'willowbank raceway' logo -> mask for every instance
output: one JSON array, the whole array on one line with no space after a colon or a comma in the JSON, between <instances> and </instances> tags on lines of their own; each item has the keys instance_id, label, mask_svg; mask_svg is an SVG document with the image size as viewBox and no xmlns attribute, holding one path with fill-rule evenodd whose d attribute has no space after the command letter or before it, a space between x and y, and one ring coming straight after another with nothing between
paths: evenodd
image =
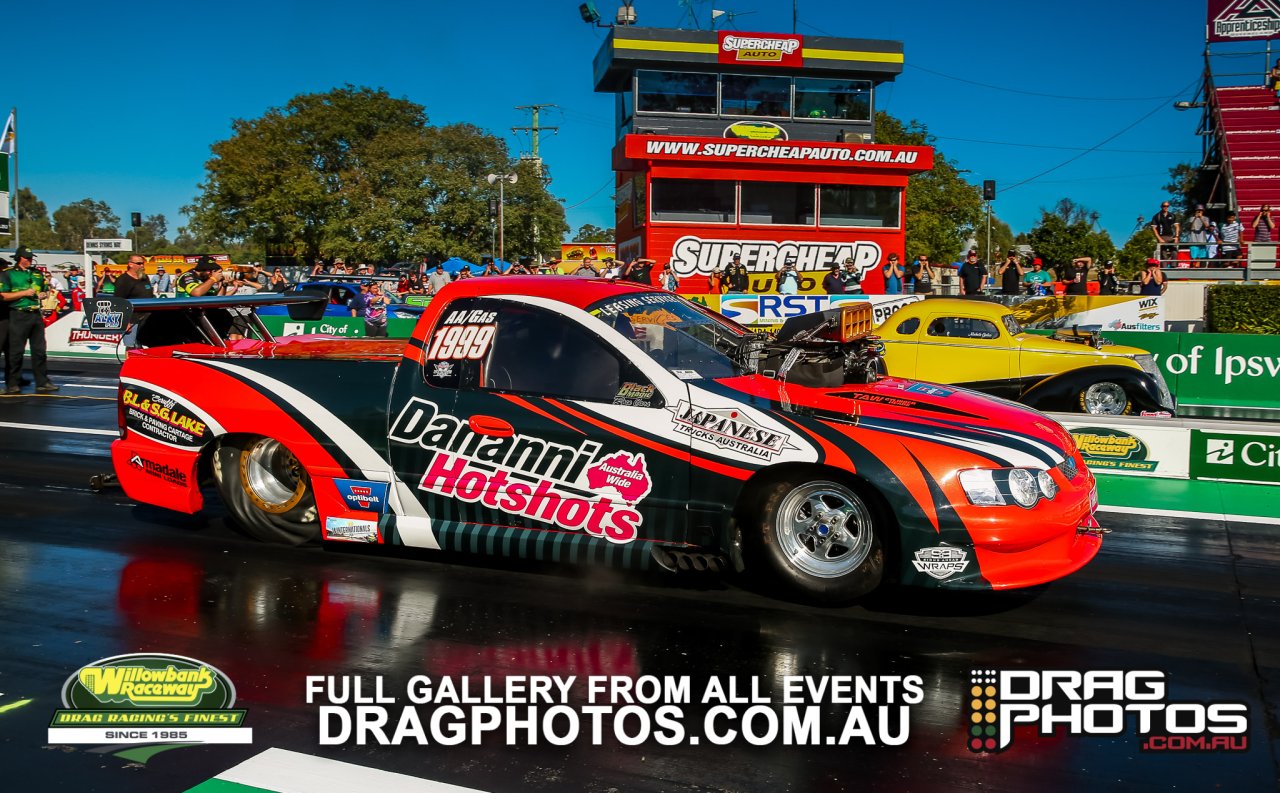
<instances>
[{"instance_id":1,"label":"'willowbank raceway' logo","mask_svg":"<svg viewBox=\"0 0 1280 793\"><path fill-rule=\"evenodd\" d=\"M114 656L83 666L68 678L62 689L62 709L55 711L48 731L50 744L131 744L159 742L251 744L253 730L242 726L246 710L234 709L236 690L229 677L213 666L191 658L176 655L143 653Z\"/></svg>"}]
</instances>

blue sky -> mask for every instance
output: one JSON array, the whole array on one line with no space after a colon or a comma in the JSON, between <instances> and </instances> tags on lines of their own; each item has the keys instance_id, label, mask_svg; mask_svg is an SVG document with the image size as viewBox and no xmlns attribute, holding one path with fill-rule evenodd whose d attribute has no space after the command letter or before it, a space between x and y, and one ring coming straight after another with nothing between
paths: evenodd
<instances>
[{"instance_id":1,"label":"blue sky","mask_svg":"<svg viewBox=\"0 0 1280 793\"><path fill-rule=\"evenodd\" d=\"M514 106L542 102L560 105L542 119L561 131L543 138L543 155L574 227L586 222L611 227L612 96L592 92L591 62L606 33L580 22L576 0L461 2L261 2L177 3L65 1L57 3L18 3L9 7L10 78L0 86L0 109L18 106L21 180L51 208L86 197L107 201L126 223L129 211L166 214L172 231L183 222L178 210L196 194L212 142L229 137L232 118L253 118L295 96L347 84L375 86L424 105L434 123L468 121L507 138L514 151L527 150L529 139L508 129L529 122ZM902 40L907 66L895 84L878 92L878 107L904 119L920 119L939 139L936 145L974 181L996 179L1001 189L994 211L1019 231L1028 230L1044 208L1067 196L1096 210L1118 245L1127 239L1139 214L1149 218L1158 205L1170 165L1199 159L1198 112L1176 112L1171 101L1191 98L1202 67L1204 4L1195 2L1133 3L1083 1L1065 5L1019 2L848 3L799 0L799 33ZM790 0L716 0L716 7L740 13L729 27L750 31L791 32ZM635 0L640 26L690 26L678 0ZM1098 150L1014 190L1006 188L1066 161L1131 126ZM704 28L711 0L692 0ZM597 0L602 14L611 16L616 2Z\"/></svg>"}]
</instances>

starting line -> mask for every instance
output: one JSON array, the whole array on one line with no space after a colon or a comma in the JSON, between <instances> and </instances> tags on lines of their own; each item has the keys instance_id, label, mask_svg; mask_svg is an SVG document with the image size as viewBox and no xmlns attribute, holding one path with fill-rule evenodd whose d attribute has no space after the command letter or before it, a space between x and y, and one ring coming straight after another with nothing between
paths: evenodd
<instances>
[{"instance_id":1,"label":"starting line","mask_svg":"<svg viewBox=\"0 0 1280 793\"><path fill-rule=\"evenodd\" d=\"M335 793L365 790L383 793L485 793L477 790L281 749L271 748L189 789L186 793Z\"/></svg>"}]
</instances>

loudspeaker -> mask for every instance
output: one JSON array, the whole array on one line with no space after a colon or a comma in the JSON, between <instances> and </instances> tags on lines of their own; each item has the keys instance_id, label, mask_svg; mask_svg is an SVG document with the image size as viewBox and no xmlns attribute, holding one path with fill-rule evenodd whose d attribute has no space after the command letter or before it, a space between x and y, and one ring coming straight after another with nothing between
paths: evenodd
<instances>
[{"instance_id":1,"label":"loudspeaker","mask_svg":"<svg viewBox=\"0 0 1280 793\"><path fill-rule=\"evenodd\" d=\"M983 200L990 201L994 200L996 197L996 182L993 180L984 180L982 190Z\"/></svg>"},{"instance_id":2,"label":"loudspeaker","mask_svg":"<svg viewBox=\"0 0 1280 793\"><path fill-rule=\"evenodd\" d=\"M134 228L139 228L143 225L142 221L142 217L141 213L137 212L133 212L131 215L131 226Z\"/></svg>"}]
</instances>

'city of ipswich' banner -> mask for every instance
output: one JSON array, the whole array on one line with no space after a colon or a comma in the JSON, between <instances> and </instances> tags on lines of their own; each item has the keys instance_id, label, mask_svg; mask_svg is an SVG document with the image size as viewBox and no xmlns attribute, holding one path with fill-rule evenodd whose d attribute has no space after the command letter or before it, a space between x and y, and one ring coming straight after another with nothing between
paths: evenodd
<instances>
[{"instance_id":1,"label":"'city of ipswich' banner","mask_svg":"<svg viewBox=\"0 0 1280 793\"><path fill-rule=\"evenodd\" d=\"M1208 0L1206 40L1212 42L1270 39L1280 37L1280 0Z\"/></svg>"}]
</instances>

